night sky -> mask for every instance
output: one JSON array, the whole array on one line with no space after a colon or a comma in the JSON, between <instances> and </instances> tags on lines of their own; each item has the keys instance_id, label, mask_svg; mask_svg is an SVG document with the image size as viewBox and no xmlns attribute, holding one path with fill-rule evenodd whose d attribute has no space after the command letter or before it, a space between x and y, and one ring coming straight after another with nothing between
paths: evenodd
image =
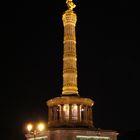
<instances>
[{"instance_id":1,"label":"night sky","mask_svg":"<svg viewBox=\"0 0 140 140\"><path fill-rule=\"evenodd\" d=\"M139 55L138 46L136 45L137 27L136 5L132 1L130 2L126 0L115 1L111 0L107 1L94 1L76 0L75 2L77 6L75 10L77 14L78 18L76 30L77 40L78 75L78 84L80 96L90 98L94 100L95 104L93 108L93 119L95 127L103 129L109 129L118 131L120 134L118 138L120 140L126 139L130 140L140 139L139 132L140 132L139 97L140 90L139 85L140 74L139 63ZM46 101L57 96L61 96L62 86L63 33L63 26L61 18L62 14L67 8L64 0L50 0L42 1L30 0L32 1L12 2L14 1L4 3L5 6L1 13L1 26L0 30L1 36L1 83L2 81L0 99L1 115L0 119L1 123L1 140L25 140L24 133L26 123L32 121L37 121L42 120L47 122L47 110Z\"/></svg>"}]
</instances>

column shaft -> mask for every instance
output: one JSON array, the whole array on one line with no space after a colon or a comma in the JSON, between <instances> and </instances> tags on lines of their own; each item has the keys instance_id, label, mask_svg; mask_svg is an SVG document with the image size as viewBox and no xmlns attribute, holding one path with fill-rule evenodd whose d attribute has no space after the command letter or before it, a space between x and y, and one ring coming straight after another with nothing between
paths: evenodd
<instances>
[{"instance_id":1,"label":"column shaft","mask_svg":"<svg viewBox=\"0 0 140 140\"><path fill-rule=\"evenodd\" d=\"M77 66L76 49L76 40L75 29L77 18L75 13L71 10L67 10L63 15L63 19L64 31L64 46L63 63L63 89L62 94L65 95L75 94L78 95L77 78Z\"/></svg>"}]
</instances>

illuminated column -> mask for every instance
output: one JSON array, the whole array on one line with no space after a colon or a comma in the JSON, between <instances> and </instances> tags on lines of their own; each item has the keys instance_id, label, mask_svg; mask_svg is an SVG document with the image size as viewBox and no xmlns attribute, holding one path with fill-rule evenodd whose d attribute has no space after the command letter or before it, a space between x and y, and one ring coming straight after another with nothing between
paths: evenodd
<instances>
[{"instance_id":1,"label":"illuminated column","mask_svg":"<svg viewBox=\"0 0 140 140\"><path fill-rule=\"evenodd\" d=\"M58 106L60 107L60 122L63 122L63 105Z\"/></svg>"},{"instance_id":2,"label":"illuminated column","mask_svg":"<svg viewBox=\"0 0 140 140\"><path fill-rule=\"evenodd\" d=\"M49 118L48 117L49 122L52 121L52 109L53 108L49 107L49 116L48 114Z\"/></svg>"},{"instance_id":3,"label":"illuminated column","mask_svg":"<svg viewBox=\"0 0 140 140\"><path fill-rule=\"evenodd\" d=\"M87 106L85 106L84 109L84 120L87 121Z\"/></svg>"},{"instance_id":4,"label":"illuminated column","mask_svg":"<svg viewBox=\"0 0 140 140\"><path fill-rule=\"evenodd\" d=\"M90 118L90 121L92 121L92 108L90 106L90 116L89 114Z\"/></svg>"},{"instance_id":5,"label":"illuminated column","mask_svg":"<svg viewBox=\"0 0 140 140\"><path fill-rule=\"evenodd\" d=\"M58 115L57 111L57 107L54 108L55 114L55 121L57 121Z\"/></svg>"},{"instance_id":6,"label":"illuminated column","mask_svg":"<svg viewBox=\"0 0 140 140\"><path fill-rule=\"evenodd\" d=\"M81 108L80 110L80 105L78 105L78 121L80 122L81 121L80 114Z\"/></svg>"},{"instance_id":7,"label":"illuminated column","mask_svg":"<svg viewBox=\"0 0 140 140\"><path fill-rule=\"evenodd\" d=\"M62 95L78 95L77 78L77 66L76 49L76 40L75 29L77 18L76 14L70 9L69 9L63 14L62 18L64 27L64 43L63 41L64 46L63 63L63 84Z\"/></svg>"},{"instance_id":8,"label":"illuminated column","mask_svg":"<svg viewBox=\"0 0 140 140\"><path fill-rule=\"evenodd\" d=\"M72 121L72 105L70 103L69 108L69 120Z\"/></svg>"}]
</instances>

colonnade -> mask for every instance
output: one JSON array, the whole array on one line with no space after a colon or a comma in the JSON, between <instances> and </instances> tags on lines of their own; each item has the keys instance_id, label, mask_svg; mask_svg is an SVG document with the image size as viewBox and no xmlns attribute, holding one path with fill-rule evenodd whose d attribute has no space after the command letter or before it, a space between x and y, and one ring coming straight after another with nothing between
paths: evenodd
<instances>
[{"instance_id":1,"label":"colonnade","mask_svg":"<svg viewBox=\"0 0 140 140\"><path fill-rule=\"evenodd\" d=\"M49 116L48 120L50 123L53 122L61 123L66 122L78 122L76 123L85 122L91 122L92 120L92 108L93 107L84 105L72 104L61 104L61 105L49 107Z\"/></svg>"}]
</instances>

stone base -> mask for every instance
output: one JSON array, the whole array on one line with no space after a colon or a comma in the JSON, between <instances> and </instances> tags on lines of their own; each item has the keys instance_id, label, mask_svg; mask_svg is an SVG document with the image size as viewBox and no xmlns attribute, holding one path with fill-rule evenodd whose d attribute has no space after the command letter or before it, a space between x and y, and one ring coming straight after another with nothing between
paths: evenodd
<instances>
[{"instance_id":1,"label":"stone base","mask_svg":"<svg viewBox=\"0 0 140 140\"><path fill-rule=\"evenodd\" d=\"M93 128L92 115L92 107L94 103L95 102L88 98L83 98L76 96L61 96L63 97L58 97L48 100L47 103L49 109L48 110L48 128L62 128L67 126L68 127L72 127L72 128L76 126L80 128L82 127Z\"/></svg>"},{"instance_id":2,"label":"stone base","mask_svg":"<svg viewBox=\"0 0 140 140\"><path fill-rule=\"evenodd\" d=\"M119 134L115 131L107 130L103 130L87 129L81 128L81 129L79 128L75 129L67 128L64 128L60 129L51 129L44 132L40 133L36 136L36 140L117 140L117 136ZM34 140L32 136L33 135L26 135L27 139L28 140Z\"/></svg>"}]
</instances>

